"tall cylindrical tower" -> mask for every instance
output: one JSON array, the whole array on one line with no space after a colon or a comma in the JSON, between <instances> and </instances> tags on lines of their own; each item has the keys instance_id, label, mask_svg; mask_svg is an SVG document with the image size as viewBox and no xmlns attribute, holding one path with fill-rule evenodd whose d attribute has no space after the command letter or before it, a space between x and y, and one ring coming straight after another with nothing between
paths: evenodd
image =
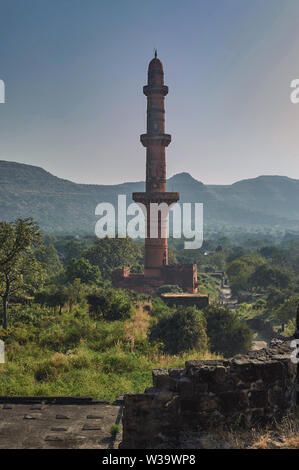
<instances>
[{"instance_id":1,"label":"tall cylindrical tower","mask_svg":"<svg viewBox=\"0 0 299 470\"><path fill-rule=\"evenodd\" d=\"M168 206L176 202L179 198L179 194L166 192L166 172L165 149L169 144L171 140L171 136L165 133L165 116L164 99L168 92L168 87L164 85L164 75L162 62L157 57L157 52L149 64L148 71L148 84L142 88L147 100L147 133L140 136L141 141L146 150L146 193L133 193L134 202L141 203L146 207L147 225L147 235L145 241L145 276L154 277L159 276L161 272L161 268L168 263L168 250L166 232L162 229L165 228L168 215L168 209L166 214L162 210L158 212L155 221L151 209L151 204L159 204L164 203ZM154 238L151 235L151 229L153 224L158 226L158 237Z\"/></svg>"}]
</instances>

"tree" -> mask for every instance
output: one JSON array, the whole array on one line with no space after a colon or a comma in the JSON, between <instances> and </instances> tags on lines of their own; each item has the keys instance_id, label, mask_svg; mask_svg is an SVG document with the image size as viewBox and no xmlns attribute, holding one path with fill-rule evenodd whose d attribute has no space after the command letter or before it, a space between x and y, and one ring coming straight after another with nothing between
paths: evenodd
<instances>
[{"instance_id":1,"label":"tree","mask_svg":"<svg viewBox=\"0 0 299 470\"><path fill-rule=\"evenodd\" d=\"M74 239L75 240L70 240L67 244L65 248L65 262L67 263L73 258L81 258L86 247L83 241Z\"/></svg>"},{"instance_id":2,"label":"tree","mask_svg":"<svg viewBox=\"0 0 299 470\"><path fill-rule=\"evenodd\" d=\"M62 310L63 307L68 300L68 296L66 290L63 286L53 286L50 290L38 292L35 297L35 301L40 304L48 306L53 308L55 313L56 308L59 307L59 314L61 314Z\"/></svg>"},{"instance_id":3,"label":"tree","mask_svg":"<svg viewBox=\"0 0 299 470\"><path fill-rule=\"evenodd\" d=\"M283 304L282 304L276 309L274 311L272 315L272 318L277 321L282 325L282 331L284 331L285 325L289 320L294 320L296 316L297 309L299 304L299 295L294 295L289 298L284 300Z\"/></svg>"},{"instance_id":4,"label":"tree","mask_svg":"<svg viewBox=\"0 0 299 470\"><path fill-rule=\"evenodd\" d=\"M202 312L194 307L187 307L179 306L169 314L159 318L156 324L151 327L149 337L150 341L159 342L163 343L165 351L171 354L175 354L194 349L198 351L206 351L208 346L206 331L206 321Z\"/></svg>"},{"instance_id":5,"label":"tree","mask_svg":"<svg viewBox=\"0 0 299 470\"><path fill-rule=\"evenodd\" d=\"M52 278L62 271L63 267L58 255L57 251L53 245L50 243L41 245L34 251L34 255L36 259L40 262L49 278Z\"/></svg>"},{"instance_id":6,"label":"tree","mask_svg":"<svg viewBox=\"0 0 299 470\"><path fill-rule=\"evenodd\" d=\"M290 282L292 277L292 273L284 268L280 268L267 265L259 265L251 275L248 280L249 284L254 288L258 290L265 289L270 286L278 288L283 289L287 288Z\"/></svg>"},{"instance_id":7,"label":"tree","mask_svg":"<svg viewBox=\"0 0 299 470\"><path fill-rule=\"evenodd\" d=\"M3 313L3 318L2 320L4 329L7 329L7 319L9 299L12 294L22 294L27 291L32 293L39 285L43 280L43 270L41 264L34 256L34 249L40 242L41 238L41 234L38 227L30 217L25 219L18 219L13 223L3 222L0 223L0 296L2 297Z\"/></svg>"},{"instance_id":8,"label":"tree","mask_svg":"<svg viewBox=\"0 0 299 470\"><path fill-rule=\"evenodd\" d=\"M285 293L279 289L272 287L270 287L267 291L267 299L266 297L267 305L267 309L271 311L271 310L276 309L281 305L283 304L286 297Z\"/></svg>"},{"instance_id":9,"label":"tree","mask_svg":"<svg viewBox=\"0 0 299 470\"><path fill-rule=\"evenodd\" d=\"M69 307L69 312L71 313L74 305L79 303L85 298L86 298L87 289L88 289L86 285L82 283L80 279L76 278L73 282L66 285L65 288L65 292L67 296L67 300Z\"/></svg>"},{"instance_id":10,"label":"tree","mask_svg":"<svg viewBox=\"0 0 299 470\"><path fill-rule=\"evenodd\" d=\"M267 259L269 259L271 258L278 253L278 249L276 246L270 245L272 246L266 246L262 247L259 251L261 255Z\"/></svg>"},{"instance_id":11,"label":"tree","mask_svg":"<svg viewBox=\"0 0 299 470\"><path fill-rule=\"evenodd\" d=\"M75 279L79 279L86 284L99 282L101 279L101 275L100 271L98 267L91 264L87 259L83 258L78 259L72 258L69 262L66 268L66 276L68 281L72 283Z\"/></svg>"},{"instance_id":12,"label":"tree","mask_svg":"<svg viewBox=\"0 0 299 470\"><path fill-rule=\"evenodd\" d=\"M235 296L241 291L250 289L251 285L249 279L257 267L265 264L265 260L261 256L253 254L249 254L241 257L241 258L233 260L232 262L228 264L226 271L230 281L230 284L233 295Z\"/></svg>"},{"instance_id":13,"label":"tree","mask_svg":"<svg viewBox=\"0 0 299 470\"><path fill-rule=\"evenodd\" d=\"M204 313L207 320L207 334L211 344L211 351L221 354L227 357L230 357L236 354L243 353L247 353L252 344L252 332L246 324L244 323L231 311L226 306L224 307L218 304L212 304L205 309Z\"/></svg>"},{"instance_id":14,"label":"tree","mask_svg":"<svg viewBox=\"0 0 299 470\"><path fill-rule=\"evenodd\" d=\"M102 275L103 279L110 279L113 270L123 266L129 266L137 264L142 258L142 246L134 242L128 238L109 238L96 239L93 246L86 250L84 257L93 265L98 267Z\"/></svg>"},{"instance_id":15,"label":"tree","mask_svg":"<svg viewBox=\"0 0 299 470\"><path fill-rule=\"evenodd\" d=\"M55 313L57 307L59 307L59 314L62 314L62 309L66 303L69 307L69 311L71 314L74 304L79 303L85 298L87 286L81 283L80 279L77 278L71 283L64 285L53 285L46 287L48 288L39 292L35 295L35 301L40 304L48 306L53 308Z\"/></svg>"}]
</instances>

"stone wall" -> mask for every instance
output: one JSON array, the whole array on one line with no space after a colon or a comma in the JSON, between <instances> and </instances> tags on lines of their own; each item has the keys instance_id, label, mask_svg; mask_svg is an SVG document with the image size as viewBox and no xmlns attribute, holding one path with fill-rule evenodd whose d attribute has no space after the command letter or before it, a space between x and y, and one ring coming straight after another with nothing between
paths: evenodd
<instances>
[{"instance_id":1,"label":"stone wall","mask_svg":"<svg viewBox=\"0 0 299 470\"><path fill-rule=\"evenodd\" d=\"M198 284L197 279L197 268L196 264L177 264L173 265L164 265L154 270L146 269L144 274L138 273L131 273L129 267L122 267L124 268L114 270L112 274L112 285L117 288L130 289L134 290L139 293L147 293L151 295L157 295L157 291L160 286L167 284L179 285L184 291L192 293L196 292Z\"/></svg>"},{"instance_id":2,"label":"stone wall","mask_svg":"<svg viewBox=\"0 0 299 470\"><path fill-rule=\"evenodd\" d=\"M229 360L203 361L187 361L185 369L153 370L153 388L147 389L144 394L129 394L124 396L123 436L122 448L136 449L165 448L179 448L181 435L188 432L207 431L217 426L237 426L250 427L271 422L274 418L278 420L283 416L293 411L296 405L296 383L297 367L290 360L289 342L275 341L270 348L251 352L244 356L236 356Z\"/></svg>"},{"instance_id":3,"label":"stone wall","mask_svg":"<svg viewBox=\"0 0 299 470\"><path fill-rule=\"evenodd\" d=\"M191 294L187 293L179 294L165 293L167 294L161 294L160 296L165 303L170 306L178 305L187 307L188 306L195 306L199 309L205 309L209 304L209 296L202 294Z\"/></svg>"}]
</instances>

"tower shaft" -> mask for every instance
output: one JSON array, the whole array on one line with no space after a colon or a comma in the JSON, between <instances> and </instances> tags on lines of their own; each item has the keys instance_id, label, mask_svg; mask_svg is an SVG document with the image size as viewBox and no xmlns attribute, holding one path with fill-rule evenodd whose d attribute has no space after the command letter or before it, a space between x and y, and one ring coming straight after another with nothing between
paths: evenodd
<instances>
[{"instance_id":1,"label":"tower shaft","mask_svg":"<svg viewBox=\"0 0 299 470\"><path fill-rule=\"evenodd\" d=\"M147 235L145 241L145 276L152 277L159 276L161 268L168 263L168 246L166 232L167 219L170 205L176 202L179 198L179 194L166 192L166 168L165 149L169 144L171 140L171 136L165 133L165 114L164 99L168 92L168 87L164 85L164 77L163 66L160 60L155 57L149 64L148 73L148 84L142 88L147 100L147 133L140 136L141 142L146 149L146 193L133 193L133 201L141 203L146 207L147 227ZM164 205L164 211L162 205L160 211L153 213L153 204L160 204ZM153 224L157 229L157 237L153 237Z\"/></svg>"}]
</instances>

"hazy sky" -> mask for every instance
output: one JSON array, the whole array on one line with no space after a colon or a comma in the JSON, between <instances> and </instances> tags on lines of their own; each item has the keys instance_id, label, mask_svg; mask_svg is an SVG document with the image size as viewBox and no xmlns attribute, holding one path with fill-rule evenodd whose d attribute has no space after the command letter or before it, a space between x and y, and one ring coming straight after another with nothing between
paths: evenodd
<instances>
[{"instance_id":1,"label":"hazy sky","mask_svg":"<svg viewBox=\"0 0 299 470\"><path fill-rule=\"evenodd\" d=\"M155 47L164 65L165 81L169 88L166 104L166 132L172 133L172 142L167 150L167 175L185 171L205 183L224 184L264 174L279 174L299 179L299 106L290 102L290 82L299 76L299 0L0 0L0 78L6 83L6 104L0 104L0 159L21 162L41 166L55 175L78 182L107 184L145 179L145 150L139 142L139 135L145 131L146 99L141 90L146 80L147 66Z\"/></svg>"}]
</instances>

